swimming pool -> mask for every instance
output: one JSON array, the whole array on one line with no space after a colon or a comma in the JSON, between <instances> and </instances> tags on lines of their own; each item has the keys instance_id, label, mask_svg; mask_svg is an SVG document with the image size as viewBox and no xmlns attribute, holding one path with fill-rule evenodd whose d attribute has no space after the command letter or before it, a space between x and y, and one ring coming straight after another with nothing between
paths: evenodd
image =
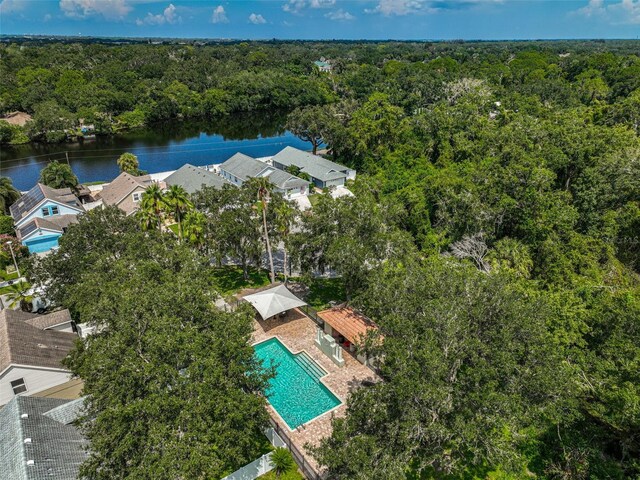
<instances>
[{"instance_id":1,"label":"swimming pool","mask_svg":"<svg viewBox=\"0 0 640 480\"><path fill-rule=\"evenodd\" d=\"M320 378L327 373L305 352L294 355L275 337L254 346L255 353L265 367L276 366L276 376L270 380L270 385L267 392L269 402L290 428L294 429L341 404L340 400L320 382Z\"/></svg>"}]
</instances>

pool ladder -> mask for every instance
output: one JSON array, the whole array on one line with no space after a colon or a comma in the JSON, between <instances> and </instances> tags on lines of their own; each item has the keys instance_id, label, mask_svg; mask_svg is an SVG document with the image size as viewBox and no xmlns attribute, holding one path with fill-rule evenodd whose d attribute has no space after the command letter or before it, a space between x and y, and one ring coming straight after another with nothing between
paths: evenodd
<instances>
[{"instance_id":1,"label":"pool ladder","mask_svg":"<svg viewBox=\"0 0 640 480\"><path fill-rule=\"evenodd\" d=\"M307 353L303 351L298 354L294 355L295 360L312 378L319 382L320 378L327 374Z\"/></svg>"}]
</instances>

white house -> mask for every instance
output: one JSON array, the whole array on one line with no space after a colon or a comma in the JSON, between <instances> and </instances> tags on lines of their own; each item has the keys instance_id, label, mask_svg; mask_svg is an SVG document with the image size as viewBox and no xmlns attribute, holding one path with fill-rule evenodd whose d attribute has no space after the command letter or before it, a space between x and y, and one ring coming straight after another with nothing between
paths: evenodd
<instances>
[{"instance_id":1,"label":"white house","mask_svg":"<svg viewBox=\"0 0 640 480\"><path fill-rule=\"evenodd\" d=\"M70 373L61 363L73 347L78 337L73 331L69 310L62 310L46 315L37 315L15 310L5 309L0 312L0 405L7 404L15 395L36 395L54 387L60 387L67 383L78 383L71 380Z\"/></svg>"}]
</instances>

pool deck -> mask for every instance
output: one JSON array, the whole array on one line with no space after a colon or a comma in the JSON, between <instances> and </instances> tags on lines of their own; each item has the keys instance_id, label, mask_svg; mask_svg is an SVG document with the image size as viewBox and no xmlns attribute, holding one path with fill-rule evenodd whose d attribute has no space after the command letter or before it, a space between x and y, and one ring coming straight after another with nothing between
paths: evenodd
<instances>
[{"instance_id":1,"label":"pool deck","mask_svg":"<svg viewBox=\"0 0 640 480\"><path fill-rule=\"evenodd\" d=\"M337 367L314 343L316 335L316 323L299 310L295 309L288 312L284 318L269 321L255 320L254 327L253 342L257 343L276 336L294 354L304 350L328 373L320 380L343 402L340 406L294 430L289 430L288 434L295 446L306 455L307 460L317 469L317 464L304 448L305 444L318 445L321 439L330 435L332 430L331 419L335 416L339 417L345 415L347 397L350 392L360 386L363 380L378 381L377 375L369 368L363 365L347 352L342 352L346 364L342 367ZM280 425L286 429L286 425L273 408L268 406L271 415Z\"/></svg>"}]
</instances>

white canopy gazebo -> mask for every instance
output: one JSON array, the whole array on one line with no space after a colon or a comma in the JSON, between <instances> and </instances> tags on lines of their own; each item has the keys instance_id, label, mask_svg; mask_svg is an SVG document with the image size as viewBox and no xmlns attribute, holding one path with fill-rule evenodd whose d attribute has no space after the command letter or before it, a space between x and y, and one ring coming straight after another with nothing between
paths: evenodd
<instances>
[{"instance_id":1,"label":"white canopy gazebo","mask_svg":"<svg viewBox=\"0 0 640 480\"><path fill-rule=\"evenodd\" d=\"M301 300L287 289L283 284L278 286L242 297L247 301L253 305L263 319L265 320L278 314L294 308L306 305L306 302Z\"/></svg>"}]
</instances>

